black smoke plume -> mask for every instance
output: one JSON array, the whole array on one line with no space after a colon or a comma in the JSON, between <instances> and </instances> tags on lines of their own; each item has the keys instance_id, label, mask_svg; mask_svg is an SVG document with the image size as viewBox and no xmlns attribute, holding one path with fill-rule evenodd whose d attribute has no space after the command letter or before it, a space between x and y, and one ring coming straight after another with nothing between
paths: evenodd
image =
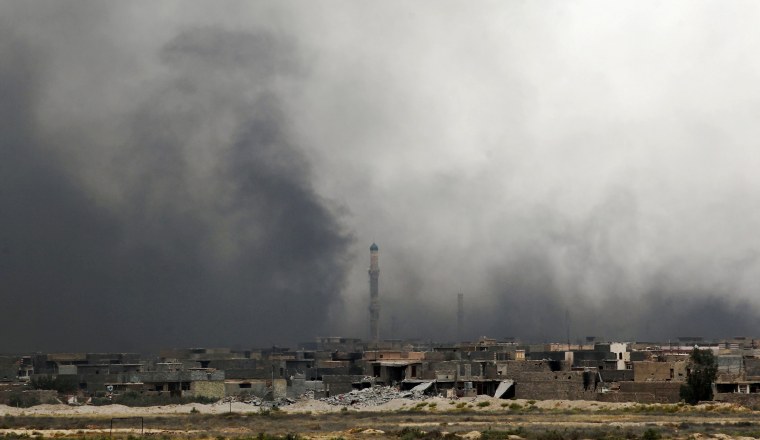
<instances>
[{"instance_id":1,"label":"black smoke plume","mask_svg":"<svg viewBox=\"0 0 760 440\"><path fill-rule=\"evenodd\" d=\"M290 142L275 82L284 77L296 82L300 74L294 46L284 39L265 33L231 32L207 28L186 30L165 46L160 56L167 75L149 86L153 93L138 98L134 110L119 117L115 124L126 128L95 138L87 133L98 129L83 122L52 131L38 120L47 85L44 53L8 31L0 39L0 282L3 305L0 309L0 328L6 337L0 351L57 350L146 350L170 346L205 345L263 346L305 340L325 330L329 307L339 301L346 268L346 252L350 239L339 219L310 186L310 166L298 147ZM94 189L82 176L100 166L100 181L111 190ZM66 157L75 151L86 153L76 161Z\"/></svg>"}]
</instances>

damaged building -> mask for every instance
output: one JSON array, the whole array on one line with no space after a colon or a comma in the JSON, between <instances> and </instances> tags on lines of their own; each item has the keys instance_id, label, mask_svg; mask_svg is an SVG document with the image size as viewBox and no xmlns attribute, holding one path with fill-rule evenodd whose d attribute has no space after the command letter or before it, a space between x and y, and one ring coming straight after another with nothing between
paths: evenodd
<instances>
[{"instance_id":1,"label":"damaged building","mask_svg":"<svg viewBox=\"0 0 760 440\"><path fill-rule=\"evenodd\" d=\"M402 392L414 392L453 397L488 395L500 398L657 402L679 402L679 387L687 380L691 340L674 344L601 342L589 339L585 344L522 344L512 339L498 340L484 337L476 341L453 344L392 340L366 342L353 338L324 337L293 350L281 347L239 350L224 348L187 348L162 350L158 357L146 358L136 353L55 353L0 357L0 389L29 390L28 380L38 378L61 378L75 385L75 393L83 397L103 394L107 389L116 394L129 392L163 396L217 399L230 396L265 400L296 399L303 396L328 397L377 386L392 387ZM738 339L717 343L699 342L716 355L719 371L715 386L715 399L740 402L760 400L760 349L754 339Z\"/></svg>"}]
</instances>

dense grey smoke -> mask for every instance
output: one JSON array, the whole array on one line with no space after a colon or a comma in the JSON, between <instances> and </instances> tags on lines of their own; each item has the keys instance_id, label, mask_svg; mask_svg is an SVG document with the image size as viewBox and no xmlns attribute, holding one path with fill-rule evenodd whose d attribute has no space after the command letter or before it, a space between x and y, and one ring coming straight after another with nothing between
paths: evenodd
<instances>
[{"instance_id":1,"label":"dense grey smoke","mask_svg":"<svg viewBox=\"0 0 760 440\"><path fill-rule=\"evenodd\" d=\"M153 86L153 94L139 97L135 109L119 119L124 126L93 140L90 126L71 124L60 134L37 122L46 73L34 48L7 32L2 39L0 82L3 147L0 151L2 248L0 285L5 299L0 314L3 334L18 336L4 342L3 350L139 350L178 345L228 345L257 346L295 341L314 333L323 333L328 306L337 302L343 286L349 239L338 219L309 186L310 169L301 152L289 141L274 81L278 78L299 74L291 43L272 35L205 28L181 32L162 49L160 58L169 75ZM80 179L88 173L85 167L104 167L93 174L114 189L89 188ZM91 159L72 165L67 156L73 149L84 149ZM111 149L111 162L97 162L107 155L97 149Z\"/></svg>"},{"instance_id":2,"label":"dense grey smoke","mask_svg":"<svg viewBox=\"0 0 760 440\"><path fill-rule=\"evenodd\" d=\"M0 331L15 338L3 342L0 350L137 350L180 345L286 345L327 334L367 337L369 244L380 244L381 336L443 340L455 337L457 292L465 293L465 338L514 336L527 341L578 339L589 334L614 339L670 339L680 336L726 337L753 333L758 316L760 193L757 111L760 64L752 49L760 43L757 5L685 2L612 4L606 2L480 3L477 8L454 2L220 2L4 2L0 12Z\"/></svg>"}]
</instances>

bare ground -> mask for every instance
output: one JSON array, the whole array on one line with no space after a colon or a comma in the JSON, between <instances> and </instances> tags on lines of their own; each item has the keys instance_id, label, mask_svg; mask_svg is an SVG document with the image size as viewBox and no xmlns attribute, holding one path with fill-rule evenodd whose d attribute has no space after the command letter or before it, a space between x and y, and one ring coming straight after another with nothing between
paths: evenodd
<instances>
[{"instance_id":1,"label":"bare ground","mask_svg":"<svg viewBox=\"0 0 760 440\"><path fill-rule=\"evenodd\" d=\"M0 435L10 438L26 435L52 437L109 437L112 418L143 417L145 437L194 438L233 438L254 437L262 433L273 435L295 434L308 439L422 438L465 438L473 440L484 435L490 440L513 437L541 440L620 439L643 439L645 434L669 438L760 438L760 413L737 406L724 404L702 405L695 407L680 405L639 405L631 403L606 403L583 401L545 401L501 400L481 395L477 398L453 400L436 398L419 401L397 399L378 406L358 407L333 406L321 401L300 401L293 405L270 411L242 403L169 405L152 407L39 405L31 408L14 408L0 405ZM114 438L124 438L142 433L139 419L114 420Z\"/></svg>"}]
</instances>

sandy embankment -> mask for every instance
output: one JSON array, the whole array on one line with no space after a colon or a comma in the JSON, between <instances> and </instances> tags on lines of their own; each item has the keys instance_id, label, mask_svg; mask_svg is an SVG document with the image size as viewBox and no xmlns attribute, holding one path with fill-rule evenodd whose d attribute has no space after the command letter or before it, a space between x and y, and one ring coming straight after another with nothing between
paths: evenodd
<instances>
[{"instance_id":1,"label":"sandy embankment","mask_svg":"<svg viewBox=\"0 0 760 440\"><path fill-rule=\"evenodd\" d=\"M533 406L539 409L574 410L589 412L613 410L636 406L634 402L624 402L618 403L572 400L551 400L537 401L517 399L513 400L496 399L488 396L478 396L474 398L464 398L455 400L439 397L433 397L423 400L413 400L400 398L391 400L382 404L365 406L361 405L332 405L319 400L300 400L291 405L280 407L281 411L288 413L330 413L342 411L344 407L349 411L388 412L414 408L421 411L433 411L440 412L463 408L479 412L500 412L507 411L511 405L518 405L523 408ZM170 405L147 407L129 407L117 404L100 406L39 405L29 408L18 408L0 405L0 415L55 416L99 416L118 417L187 414L194 410L204 414L223 414L231 411L237 413L257 413L266 408L234 401L231 406L227 403ZM714 407L729 406L732 411L744 411L745 409L728 404L713 404Z\"/></svg>"}]
</instances>

